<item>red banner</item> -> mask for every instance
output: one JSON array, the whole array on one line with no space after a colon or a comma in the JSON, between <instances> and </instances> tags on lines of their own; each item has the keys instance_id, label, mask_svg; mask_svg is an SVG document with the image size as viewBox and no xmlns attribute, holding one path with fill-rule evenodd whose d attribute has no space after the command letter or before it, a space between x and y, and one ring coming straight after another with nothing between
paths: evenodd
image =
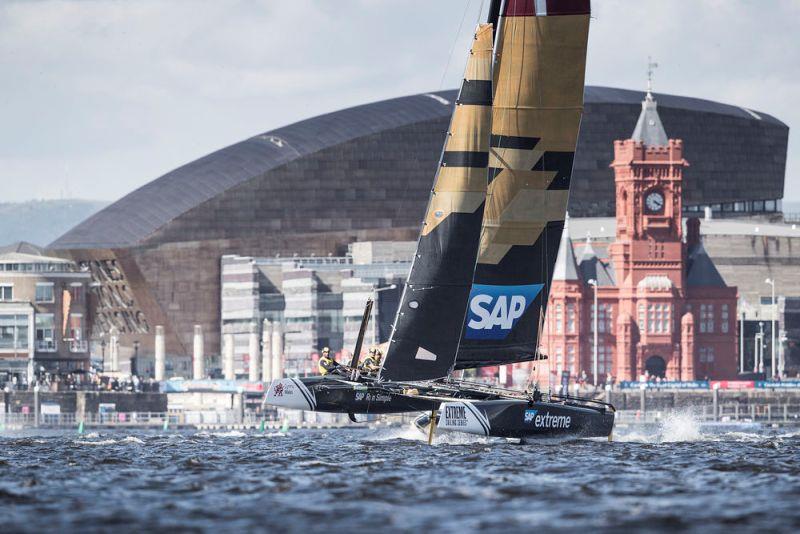
<instances>
[{"instance_id":1,"label":"red banner","mask_svg":"<svg viewBox=\"0 0 800 534\"><path fill-rule=\"evenodd\" d=\"M711 387L712 388L735 390L755 389L755 381L739 380L724 380L720 381L710 381Z\"/></svg>"}]
</instances>

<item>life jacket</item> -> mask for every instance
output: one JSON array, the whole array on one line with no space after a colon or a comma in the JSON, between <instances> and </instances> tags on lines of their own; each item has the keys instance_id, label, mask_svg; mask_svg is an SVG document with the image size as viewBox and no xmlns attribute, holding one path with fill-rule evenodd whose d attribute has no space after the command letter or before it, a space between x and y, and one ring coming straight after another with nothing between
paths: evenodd
<instances>
[{"instance_id":1,"label":"life jacket","mask_svg":"<svg viewBox=\"0 0 800 534\"><path fill-rule=\"evenodd\" d=\"M374 357L370 355L365 358L360 364L361 369L366 370L372 370L375 366L375 361Z\"/></svg>"},{"instance_id":2,"label":"life jacket","mask_svg":"<svg viewBox=\"0 0 800 534\"><path fill-rule=\"evenodd\" d=\"M329 356L324 356L319 359L318 366L319 374L323 376L326 375L336 367L334 360Z\"/></svg>"}]
</instances>

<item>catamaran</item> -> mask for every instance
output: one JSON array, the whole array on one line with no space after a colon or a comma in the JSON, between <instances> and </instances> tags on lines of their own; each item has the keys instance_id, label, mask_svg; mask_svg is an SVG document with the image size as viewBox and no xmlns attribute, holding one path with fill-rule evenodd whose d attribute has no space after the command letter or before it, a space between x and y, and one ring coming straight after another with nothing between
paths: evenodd
<instances>
[{"instance_id":1,"label":"catamaran","mask_svg":"<svg viewBox=\"0 0 800 534\"><path fill-rule=\"evenodd\" d=\"M427 413L418 422L440 430L522 439L546 436L611 436L614 420L614 407L601 402L538 391L517 391L456 379L453 371L542 360L538 347L554 266L565 221L571 174L582 111L590 0L493 0L489 9L489 21L476 29L414 256L381 369L377 376L362 376L356 371L363 338L360 334L349 370L341 374L272 380L265 401L271 406L351 414L379 414L421 411ZM369 316L369 301L362 325L362 334Z\"/></svg>"}]
</instances>

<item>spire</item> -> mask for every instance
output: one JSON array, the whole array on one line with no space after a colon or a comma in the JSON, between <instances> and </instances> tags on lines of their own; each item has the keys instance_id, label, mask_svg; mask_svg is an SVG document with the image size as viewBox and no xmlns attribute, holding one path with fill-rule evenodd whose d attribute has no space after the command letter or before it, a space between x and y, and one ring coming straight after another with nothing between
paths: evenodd
<instances>
[{"instance_id":1,"label":"spire","mask_svg":"<svg viewBox=\"0 0 800 534\"><path fill-rule=\"evenodd\" d=\"M666 146L668 143L668 138L665 131L657 110L657 103L652 94L652 81L654 70L658 65L648 56L648 71L647 92L644 100L642 103L642 109L632 136L633 140L642 142L648 146Z\"/></svg>"},{"instance_id":2,"label":"spire","mask_svg":"<svg viewBox=\"0 0 800 534\"><path fill-rule=\"evenodd\" d=\"M558 253L553 273L553 280L568 281L575 281L579 280L577 269L577 264L572 242L569 236L569 231L568 227L569 221L568 213L566 216Z\"/></svg>"},{"instance_id":3,"label":"spire","mask_svg":"<svg viewBox=\"0 0 800 534\"><path fill-rule=\"evenodd\" d=\"M591 236L590 232L587 232L587 237L585 245L582 251L580 263L597 257L596 253L593 248L591 242Z\"/></svg>"}]
</instances>

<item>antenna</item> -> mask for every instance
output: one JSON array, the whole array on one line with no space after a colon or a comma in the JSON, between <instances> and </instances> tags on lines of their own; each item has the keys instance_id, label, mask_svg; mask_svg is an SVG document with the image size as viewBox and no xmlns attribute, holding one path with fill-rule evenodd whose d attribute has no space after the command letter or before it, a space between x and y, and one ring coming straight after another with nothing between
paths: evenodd
<instances>
[{"instance_id":1,"label":"antenna","mask_svg":"<svg viewBox=\"0 0 800 534\"><path fill-rule=\"evenodd\" d=\"M652 82L655 69L659 67L658 63L653 61L651 56L648 56L647 75L647 92L649 96L652 91Z\"/></svg>"}]
</instances>

